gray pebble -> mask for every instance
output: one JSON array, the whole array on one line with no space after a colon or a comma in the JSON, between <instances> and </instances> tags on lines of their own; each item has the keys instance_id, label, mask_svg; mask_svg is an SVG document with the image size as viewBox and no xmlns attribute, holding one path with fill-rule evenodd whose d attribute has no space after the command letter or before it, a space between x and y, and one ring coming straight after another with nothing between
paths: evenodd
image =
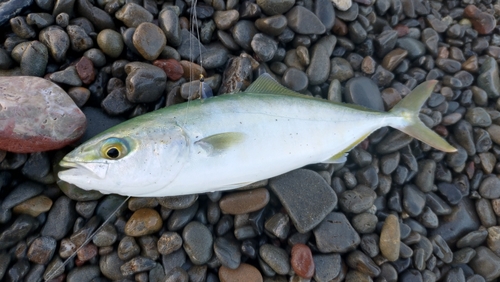
<instances>
[{"instance_id":1,"label":"gray pebble","mask_svg":"<svg viewBox=\"0 0 500 282\"><path fill-rule=\"evenodd\" d=\"M124 41L122 37L119 33L114 30L109 29L105 29L98 33L97 39L97 43L102 52L107 55L113 58L117 58L122 53L124 46Z\"/></svg>"},{"instance_id":2,"label":"gray pebble","mask_svg":"<svg viewBox=\"0 0 500 282\"><path fill-rule=\"evenodd\" d=\"M196 221L192 221L185 227L182 234L183 242L183 247L191 261L193 263L197 265L205 264L212 257L213 245L213 239L212 234L208 228L204 225Z\"/></svg>"},{"instance_id":3,"label":"gray pebble","mask_svg":"<svg viewBox=\"0 0 500 282\"><path fill-rule=\"evenodd\" d=\"M349 79L354 76L354 73L352 67L347 60L344 59L339 57L334 57L331 61L331 67L330 72L329 79L334 80L332 79L337 79L341 82L343 82Z\"/></svg>"},{"instance_id":4,"label":"gray pebble","mask_svg":"<svg viewBox=\"0 0 500 282\"><path fill-rule=\"evenodd\" d=\"M90 38L82 27L75 25L67 25L66 30L70 39L71 45L72 50L78 52L82 52L87 50L93 47L93 40Z\"/></svg>"},{"instance_id":5,"label":"gray pebble","mask_svg":"<svg viewBox=\"0 0 500 282\"><path fill-rule=\"evenodd\" d=\"M5 197L1 205L2 209L10 209L17 205L21 203L42 193L44 189L44 186L34 182L28 181L20 184L15 187L16 188Z\"/></svg>"},{"instance_id":6,"label":"gray pebble","mask_svg":"<svg viewBox=\"0 0 500 282\"><path fill-rule=\"evenodd\" d=\"M253 37L250 44L253 50L261 61L266 62L271 60L274 56L277 49L277 43L273 38L266 35L262 33L258 33L253 36Z\"/></svg>"},{"instance_id":7,"label":"gray pebble","mask_svg":"<svg viewBox=\"0 0 500 282\"><path fill-rule=\"evenodd\" d=\"M380 111L384 111L384 107L383 102L381 98L381 94L376 84L370 79L366 77L356 77L349 80L346 84L345 88L344 97L347 102L356 104L372 109Z\"/></svg>"},{"instance_id":8,"label":"gray pebble","mask_svg":"<svg viewBox=\"0 0 500 282\"><path fill-rule=\"evenodd\" d=\"M34 38L36 34L34 29L28 24L27 25L26 18L24 17L19 16L10 19L10 23L12 30L15 34L21 38L27 39Z\"/></svg>"},{"instance_id":9,"label":"gray pebble","mask_svg":"<svg viewBox=\"0 0 500 282\"><path fill-rule=\"evenodd\" d=\"M360 238L343 213L339 213L333 212L328 215L316 229L312 230L315 236L318 249L322 252L329 253L331 252L344 253L354 249L360 244Z\"/></svg>"},{"instance_id":10,"label":"gray pebble","mask_svg":"<svg viewBox=\"0 0 500 282\"><path fill-rule=\"evenodd\" d=\"M260 256L264 262L272 268L272 270L279 274L283 275L287 274L290 270L290 264L289 260L288 255L285 250L269 244L265 244L260 247L259 252Z\"/></svg>"},{"instance_id":11,"label":"gray pebble","mask_svg":"<svg viewBox=\"0 0 500 282\"><path fill-rule=\"evenodd\" d=\"M223 237L218 237L214 243L214 252L221 264L226 267L232 269L237 269L240 265L241 257L241 253L239 249L239 243L229 240L228 240Z\"/></svg>"},{"instance_id":12,"label":"gray pebble","mask_svg":"<svg viewBox=\"0 0 500 282\"><path fill-rule=\"evenodd\" d=\"M49 79L54 82L59 83L60 83L72 86L81 86L82 82L76 70L76 66L70 66L65 69L61 71L55 72L51 74L50 73Z\"/></svg>"},{"instance_id":13,"label":"gray pebble","mask_svg":"<svg viewBox=\"0 0 500 282\"><path fill-rule=\"evenodd\" d=\"M158 19L158 23L160 27L163 31L166 37L168 44L175 47L179 46L181 43L181 30L179 24L179 19L175 12L171 9L165 9L160 12Z\"/></svg>"},{"instance_id":14,"label":"gray pebble","mask_svg":"<svg viewBox=\"0 0 500 282\"><path fill-rule=\"evenodd\" d=\"M274 15L283 14L289 10L295 4L295 0L257 0L257 5L263 10L265 14L270 15Z\"/></svg>"},{"instance_id":15,"label":"gray pebble","mask_svg":"<svg viewBox=\"0 0 500 282\"><path fill-rule=\"evenodd\" d=\"M196 200L195 203L187 208L185 209L176 210L172 213L167 222L167 226L169 231L175 231L179 230L185 226L195 215L197 210L198 210L198 203Z\"/></svg>"},{"instance_id":16,"label":"gray pebble","mask_svg":"<svg viewBox=\"0 0 500 282\"><path fill-rule=\"evenodd\" d=\"M403 206L405 210L409 215L413 216L417 216L421 214L424 208L426 199L425 198L425 194L421 192L418 188L411 184L406 184L403 189Z\"/></svg>"},{"instance_id":17,"label":"gray pebble","mask_svg":"<svg viewBox=\"0 0 500 282\"><path fill-rule=\"evenodd\" d=\"M139 246L134 238L130 236L126 236L122 239L121 239L117 249L118 256L121 260L126 261L127 261L136 256L140 254L140 250Z\"/></svg>"},{"instance_id":18,"label":"gray pebble","mask_svg":"<svg viewBox=\"0 0 500 282\"><path fill-rule=\"evenodd\" d=\"M363 212L365 213L361 213L354 216L351 221L354 228L359 234L366 234L374 232L376 228L378 222L378 218L374 214Z\"/></svg>"},{"instance_id":19,"label":"gray pebble","mask_svg":"<svg viewBox=\"0 0 500 282\"><path fill-rule=\"evenodd\" d=\"M54 23L54 18L51 14L45 13L29 13L26 18L26 22L30 25L35 25L37 28L42 29Z\"/></svg>"},{"instance_id":20,"label":"gray pebble","mask_svg":"<svg viewBox=\"0 0 500 282\"><path fill-rule=\"evenodd\" d=\"M351 190L348 190L342 193L339 197L339 205L344 211L357 214L365 211L369 209L373 204L376 198L376 194L374 190L364 185L360 185L355 188Z\"/></svg>"},{"instance_id":21,"label":"gray pebble","mask_svg":"<svg viewBox=\"0 0 500 282\"><path fill-rule=\"evenodd\" d=\"M126 65L125 70L127 73L126 83L127 95L128 100L134 103L147 103L156 101L164 92L166 85L166 73L160 68L149 64L138 62L133 62Z\"/></svg>"},{"instance_id":22,"label":"gray pebble","mask_svg":"<svg viewBox=\"0 0 500 282\"><path fill-rule=\"evenodd\" d=\"M157 264L156 262L150 259L138 256L123 264L120 268L121 271L124 276L126 276L141 272L150 270L154 268Z\"/></svg>"},{"instance_id":23,"label":"gray pebble","mask_svg":"<svg viewBox=\"0 0 500 282\"><path fill-rule=\"evenodd\" d=\"M76 218L76 213L74 209L74 202L65 196L60 196L54 203L51 209L48 214L46 222L43 227L40 234L43 236L50 236L58 240L62 239L70 230Z\"/></svg>"},{"instance_id":24,"label":"gray pebble","mask_svg":"<svg viewBox=\"0 0 500 282\"><path fill-rule=\"evenodd\" d=\"M294 91L301 92L306 90L309 84L308 83L308 78L306 74L302 71L295 68L288 68L284 73L282 78L283 80L283 85L290 89Z\"/></svg>"},{"instance_id":25,"label":"gray pebble","mask_svg":"<svg viewBox=\"0 0 500 282\"><path fill-rule=\"evenodd\" d=\"M246 51L250 51L251 49L251 44L253 37L257 34L257 30L253 22L245 20L241 20L236 23L232 29L232 36L235 42L242 48Z\"/></svg>"},{"instance_id":26,"label":"gray pebble","mask_svg":"<svg viewBox=\"0 0 500 282\"><path fill-rule=\"evenodd\" d=\"M271 217L267 220L266 221L264 225L265 229L278 238L283 240L287 238L289 234L290 228L290 220L288 215L286 214L281 213L277 213Z\"/></svg>"},{"instance_id":27,"label":"gray pebble","mask_svg":"<svg viewBox=\"0 0 500 282\"><path fill-rule=\"evenodd\" d=\"M92 5L89 0L76 0L76 9L77 13L83 17L88 19L94 26L97 30L110 29L115 29L115 25L110 15L97 7Z\"/></svg>"}]
</instances>

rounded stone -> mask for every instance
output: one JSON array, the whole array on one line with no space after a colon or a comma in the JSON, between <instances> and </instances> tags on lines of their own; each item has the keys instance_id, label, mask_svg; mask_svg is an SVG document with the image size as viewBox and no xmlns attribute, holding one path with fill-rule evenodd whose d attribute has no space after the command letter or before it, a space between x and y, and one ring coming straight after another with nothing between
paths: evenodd
<instances>
[{"instance_id":1,"label":"rounded stone","mask_svg":"<svg viewBox=\"0 0 500 282\"><path fill-rule=\"evenodd\" d=\"M265 244L260 247L259 252L260 256L265 263L274 271L279 274L283 275L287 274L290 270L290 265L288 255L285 250L270 244Z\"/></svg>"},{"instance_id":2,"label":"rounded stone","mask_svg":"<svg viewBox=\"0 0 500 282\"><path fill-rule=\"evenodd\" d=\"M257 0L257 3L259 7L263 10L265 14L270 15L276 15L283 14L289 10L295 4L295 0Z\"/></svg>"},{"instance_id":3,"label":"rounded stone","mask_svg":"<svg viewBox=\"0 0 500 282\"><path fill-rule=\"evenodd\" d=\"M49 211L52 206L52 200L44 195L41 195L27 200L17 205L13 208L13 212L16 213L20 213L27 214L31 216L36 217L45 212Z\"/></svg>"},{"instance_id":4,"label":"rounded stone","mask_svg":"<svg viewBox=\"0 0 500 282\"><path fill-rule=\"evenodd\" d=\"M315 267L312 255L310 248L306 245L300 243L293 245L291 252L291 257L290 261L292 268L297 275L303 278L308 279L312 278L314 273Z\"/></svg>"},{"instance_id":5,"label":"rounded stone","mask_svg":"<svg viewBox=\"0 0 500 282\"><path fill-rule=\"evenodd\" d=\"M35 77L0 77L0 86L3 90L0 94L0 120L6 121L0 124L0 149L13 152L25 153L30 152L52 150L64 147L81 137L86 127L86 117L62 88L47 80Z\"/></svg>"},{"instance_id":6,"label":"rounded stone","mask_svg":"<svg viewBox=\"0 0 500 282\"><path fill-rule=\"evenodd\" d=\"M221 282L231 282L235 281L242 282L263 282L263 277L259 270L250 264L242 263L239 267L235 269L231 269L224 266L220 267L218 272L219 278Z\"/></svg>"},{"instance_id":7,"label":"rounded stone","mask_svg":"<svg viewBox=\"0 0 500 282\"><path fill-rule=\"evenodd\" d=\"M124 43L121 34L113 30L109 29L105 29L100 32L97 37L97 43L100 49L107 55L113 58L116 58L120 56L122 52L124 47Z\"/></svg>"},{"instance_id":8,"label":"rounded stone","mask_svg":"<svg viewBox=\"0 0 500 282\"><path fill-rule=\"evenodd\" d=\"M225 196L220 200L219 204L220 208L223 213L236 215L237 214L243 214L248 213L259 210L266 206L270 199L270 195L267 189L263 188L241 192L232 193Z\"/></svg>"},{"instance_id":9,"label":"rounded stone","mask_svg":"<svg viewBox=\"0 0 500 282\"><path fill-rule=\"evenodd\" d=\"M144 22L139 25L136 29L133 35L132 40L134 46L143 58L150 61L154 60L160 55L164 48L166 44L166 39L165 35L161 29L156 25L148 22Z\"/></svg>"},{"instance_id":10,"label":"rounded stone","mask_svg":"<svg viewBox=\"0 0 500 282\"><path fill-rule=\"evenodd\" d=\"M284 73L282 78L283 82L283 85L290 89L294 91L301 92L307 89L309 83L307 75L302 71L298 69L291 67L293 68L288 68Z\"/></svg>"},{"instance_id":11,"label":"rounded stone","mask_svg":"<svg viewBox=\"0 0 500 282\"><path fill-rule=\"evenodd\" d=\"M212 234L208 228L200 222L196 221L193 221L187 224L182 233L183 244L183 248L193 264L198 265L202 265L208 262L212 256L213 252L213 238Z\"/></svg>"},{"instance_id":12,"label":"rounded stone","mask_svg":"<svg viewBox=\"0 0 500 282\"><path fill-rule=\"evenodd\" d=\"M161 217L157 211L153 209L147 208L143 208L135 211L127 222L124 229L125 234L129 236L137 237L152 234L158 232L161 228L163 224Z\"/></svg>"},{"instance_id":13,"label":"rounded stone","mask_svg":"<svg viewBox=\"0 0 500 282\"><path fill-rule=\"evenodd\" d=\"M390 261L395 261L399 258L400 248L400 227L399 220L397 216L390 214L385 220L381 231L379 244L382 255Z\"/></svg>"}]
</instances>

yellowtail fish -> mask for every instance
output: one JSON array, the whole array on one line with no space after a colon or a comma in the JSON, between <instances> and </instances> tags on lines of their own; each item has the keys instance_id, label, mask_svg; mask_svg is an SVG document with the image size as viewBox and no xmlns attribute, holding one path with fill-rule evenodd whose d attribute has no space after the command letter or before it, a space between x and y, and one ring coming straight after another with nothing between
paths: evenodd
<instances>
[{"instance_id":1,"label":"yellowtail fish","mask_svg":"<svg viewBox=\"0 0 500 282\"><path fill-rule=\"evenodd\" d=\"M243 92L224 95L172 106L131 119L100 134L86 142L64 157L60 164L65 170L58 173L60 178L83 189L130 196L153 197L181 195L233 189L276 176L312 163L333 163L344 162L348 152L373 132L383 126L391 126L439 150L446 152L456 152L455 148L420 121L418 117L420 109L434 89L437 81L427 81L418 86L389 112L380 112L353 105L336 103L303 95L289 90L275 81L269 75L263 74Z\"/></svg>"}]
</instances>

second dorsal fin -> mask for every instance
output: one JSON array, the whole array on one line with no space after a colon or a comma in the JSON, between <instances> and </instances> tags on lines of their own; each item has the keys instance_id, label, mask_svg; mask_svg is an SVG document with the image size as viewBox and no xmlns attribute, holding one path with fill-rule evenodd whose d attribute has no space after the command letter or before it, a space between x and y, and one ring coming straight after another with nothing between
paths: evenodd
<instances>
[{"instance_id":1,"label":"second dorsal fin","mask_svg":"<svg viewBox=\"0 0 500 282\"><path fill-rule=\"evenodd\" d=\"M273 79L271 75L267 73L264 73L257 78L245 91L245 93L252 94L272 94L289 95L293 96L306 97L306 96L299 93L293 91L285 87L280 84L274 79Z\"/></svg>"}]
</instances>

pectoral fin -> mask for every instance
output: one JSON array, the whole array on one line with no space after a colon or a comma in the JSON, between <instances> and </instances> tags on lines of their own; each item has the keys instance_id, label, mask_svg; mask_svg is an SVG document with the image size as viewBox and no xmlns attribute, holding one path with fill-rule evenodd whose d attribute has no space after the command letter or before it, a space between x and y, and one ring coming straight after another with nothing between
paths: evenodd
<instances>
[{"instance_id":1,"label":"pectoral fin","mask_svg":"<svg viewBox=\"0 0 500 282\"><path fill-rule=\"evenodd\" d=\"M242 143L246 139L246 135L244 133L236 132L229 132L225 133L222 133L209 136L199 140L195 142L195 145L199 146L201 150L203 150L206 154L211 156L220 154L233 147Z\"/></svg>"}]
</instances>

